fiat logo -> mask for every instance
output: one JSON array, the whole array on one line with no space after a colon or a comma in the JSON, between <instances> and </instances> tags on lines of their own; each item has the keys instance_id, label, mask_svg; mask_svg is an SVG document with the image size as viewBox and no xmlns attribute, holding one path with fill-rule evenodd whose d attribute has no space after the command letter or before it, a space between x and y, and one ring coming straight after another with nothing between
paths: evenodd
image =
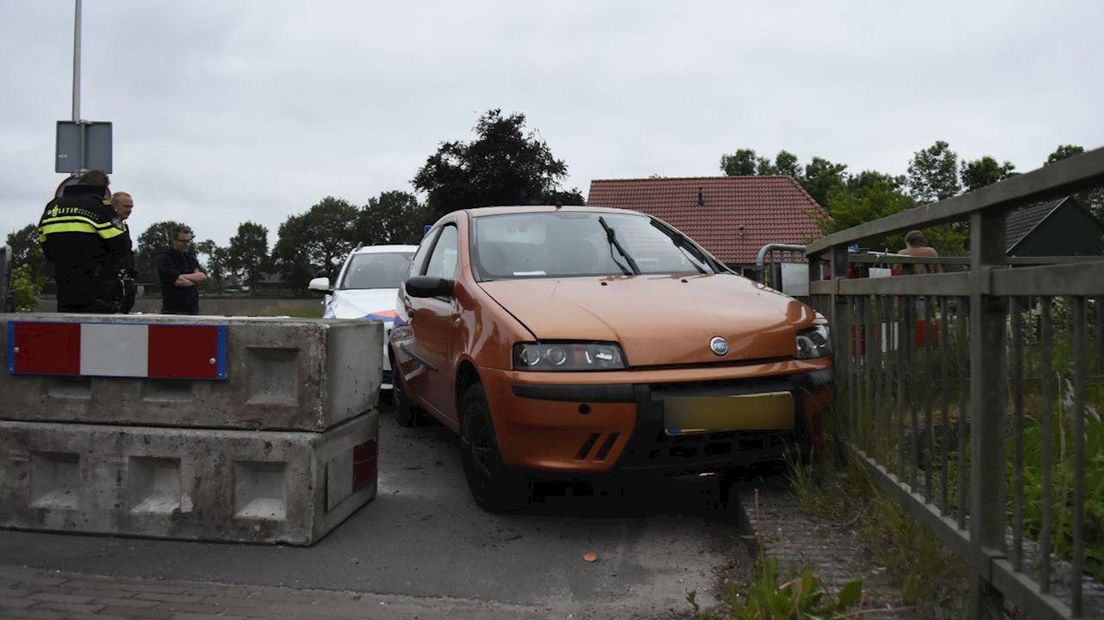
<instances>
[{"instance_id":1,"label":"fiat logo","mask_svg":"<svg viewBox=\"0 0 1104 620\"><path fill-rule=\"evenodd\" d=\"M729 350L729 346L726 340L722 337L715 337L711 339L709 346L712 352L719 356L723 356L727 354Z\"/></svg>"}]
</instances>

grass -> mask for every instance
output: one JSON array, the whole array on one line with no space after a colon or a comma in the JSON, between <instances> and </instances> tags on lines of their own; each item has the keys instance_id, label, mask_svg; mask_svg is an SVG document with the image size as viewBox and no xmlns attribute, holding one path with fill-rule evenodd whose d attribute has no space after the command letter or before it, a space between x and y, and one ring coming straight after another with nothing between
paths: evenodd
<instances>
[{"instance_id":1,"label":"grass","mask_svg":"<svg viewBox=\"0 0 1104 620\"><path fill-rule=\"evenodd\" d=\"M946 609L963 596L966 582L966 566L953 552L943 547L934 534L919 524L875 488L863 465L853 458L847 458L842 462L821 456L809 464L791 464L791 482L801 510L805 513L856 528L868 549L879 563L885 566L892 581L901 590L904 601L912 605L928 604L934 607Z\"/></svg>"},{"instance_id":2,"label":"grass","mask_svg":"<svg viewBox=\"0 0 1104 620\"><path fill-rule=\"evenodd\" d=\"M807 567L802 568L796 575L785 581L780 578L777 561L759 554L753 579L748 585L728 584L723 596L723 609L719 611L703 611L696 600L696 591L686 594L695 620L768 620L798 618L859 618L863 596L863 587L860 579L848 583L835 597L828 592L819 578Z\"/></svg>"}]
</instances>

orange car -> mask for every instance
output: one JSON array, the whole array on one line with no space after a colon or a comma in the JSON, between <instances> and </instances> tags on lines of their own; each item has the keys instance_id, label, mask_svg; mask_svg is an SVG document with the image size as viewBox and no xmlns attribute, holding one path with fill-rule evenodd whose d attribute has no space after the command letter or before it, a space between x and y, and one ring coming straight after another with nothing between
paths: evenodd
<instances>
[{"instance_id":1,"label":"orange car","mask_svg":"<svg viewBox=\"0 0 1104 620\"><path fill-rule=\"evenodd\" d=\"M594 476L617 470L638 469L671 472L718 471L779 455L785 444L815 444L831 392L831 349L826 321L809 306L735 274L681 233L659 220L633 211L587 207L525 207L472 208L442 217L422 240L400 295L389 347L395 376L395 408L400 424L412 426L424 411L460 435L463 465L471 492L480 506L495 511L516 507L529 499L527 481L536 475Z\"/></svg>"}]
</instances>

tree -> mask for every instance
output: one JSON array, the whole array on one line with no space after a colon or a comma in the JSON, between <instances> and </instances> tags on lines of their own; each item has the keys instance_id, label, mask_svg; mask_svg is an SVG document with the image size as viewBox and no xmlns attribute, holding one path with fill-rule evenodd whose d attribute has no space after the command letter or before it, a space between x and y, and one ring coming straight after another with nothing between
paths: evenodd
<instances>
[{"instance_id":1,"label":"tree","mask_svg":"<svg viewBox=\"0 0 1104 620\"><path fill-rule=\"evenodd\" d=\"M38 281L40 277L44 277L44 269L45 259L43 251L38 241L38 230L37 225L32 223L18 230L8 234L6 244L12 249L12 269L14 270L24 266L28 267L27 275L31 280Z\"/></svg>"},{"instance_id":2,"label":"tree","mask_svg":"<svg viewBox=\"0 0 1104 620\"><path fill-rule=\"evenodd\" d=\"M225 288L230 270L228 266L228 249L217 245L213 240L208 239L196 244L196 249L199 254L206 257L204 267L209 277L200 286L205 287L211 287L216 291L221 293Z\"/></svg>"},{"instance_id":3,"label":"tree","mask_svg":"<svg viewBox=\"0 0 1104 620\"><path fill-rule=\"evenodd\" d=\"M949 144L944 141L937 141L931 147L916 152L908 166L908 178L912 197L922 204L940 201L958 194L961 189L958 178L958 158L956 153L949 148Z\"/></svg>"},{"instance_id":4,"label":"tree","mask_svg":"<svg viewBox=\"0 0 1104 620\"><path fill-rule=\"evenodd\" d=\"M802 168L796 155L785 150L781 150L776 156L774 164L774 174L789 176L796 179L800 179L802 175Z\"/></svg>"},{"instance_id":5,"label":"tree","mask_svg":"<svg viewBox=\"0 0 1104 620\"><path fill-rule=\"evenodd\" d=\"M757 159L756 152L752 149L738 149L734 154L723 154L720 161L720 167L726 176L752 176L756 174L757 168Z\"/></svg>"},{"instance_id":6,"label":"tree","mask_svg":"<svg viewBox=\"0 0 1104 620\"><path fill-rule=\"evenodd\" d=\"M962 184L966 191L972 191L1005 179L1015 175L1015 167L1011 162L1007 161L1000 163L990 156L984 156L979 159L972 161L963 161L961 169Z\"/></svg>"},{"instance_id":7,"label":"tree","mask_svg":"<svg viewBox=\"0 0 1104 620\"><path fill-rule=\"evenodd\" d=\"M177 229L186 225L174 221L161 221L150 225L138 238L135 253L135 259L139 282L154 283L158 282L157 263L162 250L171 246L171 242Z\"/></svg>"},{"instance_id":8,"label":"tree","mask_svg":"<svg viewBox=\"0 0 1104 620\"><path fill-rule=\"evenodd\" d=\"M821 157L814 156L810 162L805 168L804 176L798 179L803 187L817 203L823 206L831 213L832 209L828 198L833 190L843 187L847 180L848 176L846 172L847 165L834 163Z\"/></svg>"},{"instance_id":9,"label":"tree","mask_svg":"<svg viewBox=\"0 0 1104 620\"><path fill-rule=\"evenodd\" d=\"M832 206L832 220L822 226L826 234L843 230L906 210L916 205L913 199L903 193L898 186L887 180L878 180L869 175L867 183L837 187L829 193L828 201Z\"/></svg>"},{"instance_id":10,"label":"tree","mask_svg":"<svg viewBox=\"0 0 1104 620\"><path fill-rule=\"evenodd\" d=\"M845 181L846 186L851 192L859 191L865 188L872 187L885 187L897 191L903 191L907 185L907 180L905 176L901 175L892 175L872 170L865 170L855 174L848 176Z\"/></svg>"},{"instance_id":11,"label":"tree","mask_svg":"<svg viewBox=\"0 0 1104 620\"><path fill-rule=\"evenodd\" d=\"M525 132L525 114L517 113L504 116L500 109L492 109L479 118L475 127L476 139L468 143L457 141L441 143L436 153L430 156L411 182L415 188L428 194L427 204L431 212L438 217L459 209L498 205L527 205L553 202L560 183L567 173L567 164L553 156L547 144L531 131Z\"/></svg>"},{"instance_id":12,"label":"tree","mask_svg":"<svg viewBox=\"0 0 1104 620\"><path fill-rule=\"evenodd\" d=\"M226 255L226 267L233 271L245 282L252 285L259 279L268 262L268 255L267 228L257 223L248 221L239 225L237 232L230 240Z\"/></svg>"},{"instance_id":13,"label":"tree","mask_svg":"<svg viewBox=\"0 0 1104 620\"><path fill-rule=\"evenodd\" d=\"M370 198L368 203L360 212L356 228L357 239L366 245L391 244L418 244L423 236L426 225L432 224L433 220L428 208L419 202L413 194L400 191L382 192L378 198Z\"/></svg>"},{"instance_id":14,"label":"tree","mask_svg":"<svg viewBox=\"0 0 1104 620\"><path fill-rule=\"evenodd\" d=\"M1061 160L1084 152L1084 148L1079 145L1059 145L1054 152L1049 155L1044 165L1053 163Z\"/></svg>"},{"instance_id":15,"label":"tree","mask_svg":"<svg viewBox=\"0 0 1104 620\"><path fill-rule=\"evenodd\" d=\"M279 270L288 286L298 289L305 288L311 278L321 272L332 277L338 264L357 245L357 224L359 216L358 208L344 200L332 197L325 197L305 213L288 217L278 230L278 240L272 254L274 266Z\"/></svg>"},{"instance_id":16,"label":"tree","mask_svg":"<svg viewBox=\"0 0 1104 620\"><path fill-rule=\"evenodd\" d=\"M1099 188L1081 192L1075 195L1080 202L1098 219L1104 221L1104 188ZM1064 159L1084 152L1084 147L1077 145L1059 145L1054 152L1049 155L1044 165L1048 165Z\"/></svg>"}]
</instances>

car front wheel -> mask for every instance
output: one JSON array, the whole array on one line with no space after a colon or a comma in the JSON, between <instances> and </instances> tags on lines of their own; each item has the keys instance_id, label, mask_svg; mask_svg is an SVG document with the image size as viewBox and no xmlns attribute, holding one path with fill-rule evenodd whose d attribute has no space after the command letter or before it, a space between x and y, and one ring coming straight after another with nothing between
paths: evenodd
<instances>
[{"instance_id":1,"label":"car front wheel","mask_svg":"<svg viewBox=\"0 0 1104 620\"><path fill-rule=\"evenodd\" d=\"M461 421L460 436L463 468L470 492L478 505L489 512L498 513L520 509L527 504L530 496L528 483L519 473L505 464L496 437L485 391L482 385L476 383L465 390L461 402Z\"/></svg>"}]
</instances>

